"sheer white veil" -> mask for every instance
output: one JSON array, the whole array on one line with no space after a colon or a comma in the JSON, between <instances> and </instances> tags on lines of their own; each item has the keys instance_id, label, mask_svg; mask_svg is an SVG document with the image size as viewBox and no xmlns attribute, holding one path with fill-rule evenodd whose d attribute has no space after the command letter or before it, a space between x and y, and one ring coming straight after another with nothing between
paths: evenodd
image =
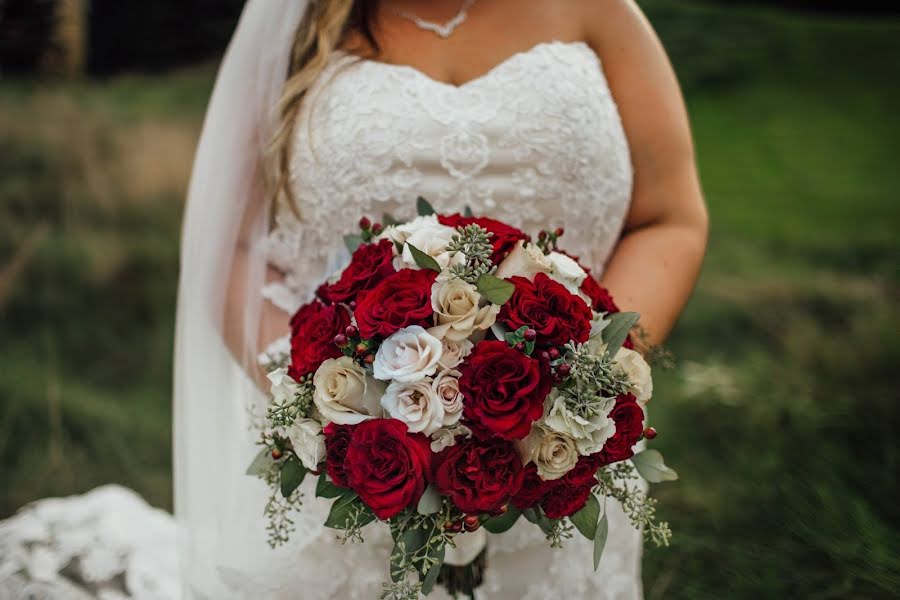
<instances>
[{"instance_id":1,"label":"sheer white veil","mask_svg":"<svg viewBox=\"0 0 900 600\"><path fill-rule=\"evenodd\" d=\"M260 160L276 119L275 109L285 81L294 34L308 4L306 0L249 0L227 51L215 85L194 164L183 226L174 369L174 485L184 597L217 599L245 595L234 591L244 574L261 572L271 552L265 544L265 523L262 517L266 487L243 474L256 451L257 433L251 430L249 407L261 394L247 375L255 359L266 263L260 246L269 224L269 207L263 193L264 179ZM242 319L229 318L226 304L242 307Z\"/></svg>"}]
</instances>

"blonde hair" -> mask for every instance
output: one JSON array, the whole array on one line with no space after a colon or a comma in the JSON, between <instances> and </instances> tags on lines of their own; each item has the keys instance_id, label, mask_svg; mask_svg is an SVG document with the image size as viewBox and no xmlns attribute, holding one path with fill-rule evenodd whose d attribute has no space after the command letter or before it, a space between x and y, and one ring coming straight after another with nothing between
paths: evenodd
<instances>
[{"instance_id":1,"label":"blonde hair","mask_svg":"<svg viewBox=\"0 0 900 600\"><path fill-rule=\"evenodd\" d=\"M291 51L290 65L279 106L280 123L269 149L270 195L273 203L284 201L299 218L300 212L296 197L291 187L289 170L292 157L292 140L303 100L309 90L327 65L332 54L343 41L353 23L351 18L357 5L354 0L312 0L303 19L298 27Z\"/></svg>"}]
</instances>

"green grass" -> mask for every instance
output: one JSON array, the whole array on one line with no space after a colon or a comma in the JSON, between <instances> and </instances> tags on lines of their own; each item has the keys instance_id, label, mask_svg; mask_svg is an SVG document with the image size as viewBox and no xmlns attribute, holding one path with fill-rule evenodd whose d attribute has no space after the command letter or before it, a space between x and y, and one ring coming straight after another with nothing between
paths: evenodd
<instances>
[{"instance_id":1,"label":"green grass","mask_svg":"<svg viewBox=\"0 0 900 600\"><path fill-rule=\"evenodd\" d=\"M661 436L654 442L683 478L656 488L660 512L676 531L671 549L646 548L645 585L647 598L896 598L900 583L899 453L893 425L899 421L897 366L900 362L900 275L898 271L900 90L893 76L900 64L900 23L823 19L752 8L718 9L658 0L646 4L684 84L712 219L710 251L698 288L669 344L677 359L674 370L659 373L650 415ZM181 194L212 73L208 66L160 77L131 77L52 88L29 82L0 83L0 270L14 254L27 254L28 241L43 222L46 231L6 291L0 279L0 460L3 470L0 516L39 496L83 491L109 480L132 486L158 505L170 507L170 361Z\"/></svg>"}]
</instances>

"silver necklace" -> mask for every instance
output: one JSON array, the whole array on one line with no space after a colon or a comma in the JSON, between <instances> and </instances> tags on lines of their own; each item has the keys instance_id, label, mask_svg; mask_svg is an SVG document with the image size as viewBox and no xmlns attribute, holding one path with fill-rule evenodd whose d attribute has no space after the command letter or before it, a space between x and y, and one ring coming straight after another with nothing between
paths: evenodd
<instances>
[{"instance_id":1,"label":"silver necklace","mask_svg":"<svg viewBox=\"0 0 900 600\"><path fill-rule=\"evenodd\" d=\"M396 10L394 11L396 15L408 20L421 29L433 32L440 37L446 39L450 37L458 27L464 23L468 15L468 11L474 5L476 0L464 0L457 14L445 23L438 23L426 20L406 11Z\"/></svg>"}]
</instances>

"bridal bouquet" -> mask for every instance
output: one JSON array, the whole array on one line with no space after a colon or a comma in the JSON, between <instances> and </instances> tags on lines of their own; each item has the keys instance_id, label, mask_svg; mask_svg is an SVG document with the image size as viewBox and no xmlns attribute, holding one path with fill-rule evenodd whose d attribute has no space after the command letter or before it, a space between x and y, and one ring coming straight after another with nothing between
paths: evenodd
<instances>
[{"instance_id":1,"label":"bridal bouquet","mask_svg":"<svg viewBox=\"0 0 900 600\"><path fill-rule=\"evenodd\" d=\"M628 337L639 315L619 311L610 296L577 260L556 248L563 231L541 232L533 242L524 232L492 219L438 214L420 197L418 218L402 224L386 217L384 226L362 218L359 233L344 237L353 257L345 270L318 288L315 300L300 308L291 319L290 355L271 363L271 398L261 452L247 472L265 480L273 489L266 511L270 544L285 543L292 529L290 511L301 507L300 484L309 473L318 476L315 495L334 500L325 525L338 531L342 541L362 541L362 529L377 520L388 525L395 543L382 598L415 598L441 583L452 593L469 593L479 584L485 564L485 531L501 534L523 518L541 529L554 547L577 532L594 541L594 566L598 565L607 534L606 501L620 501L627 515L655 543L668 544L669 526L654 519L654 504L635 483L639 476L651 482L677 478L654 449L634 454L634 444L657 433L645 427L643 407L652 394L651 370Z\"/></svg>"}]
</instances>

